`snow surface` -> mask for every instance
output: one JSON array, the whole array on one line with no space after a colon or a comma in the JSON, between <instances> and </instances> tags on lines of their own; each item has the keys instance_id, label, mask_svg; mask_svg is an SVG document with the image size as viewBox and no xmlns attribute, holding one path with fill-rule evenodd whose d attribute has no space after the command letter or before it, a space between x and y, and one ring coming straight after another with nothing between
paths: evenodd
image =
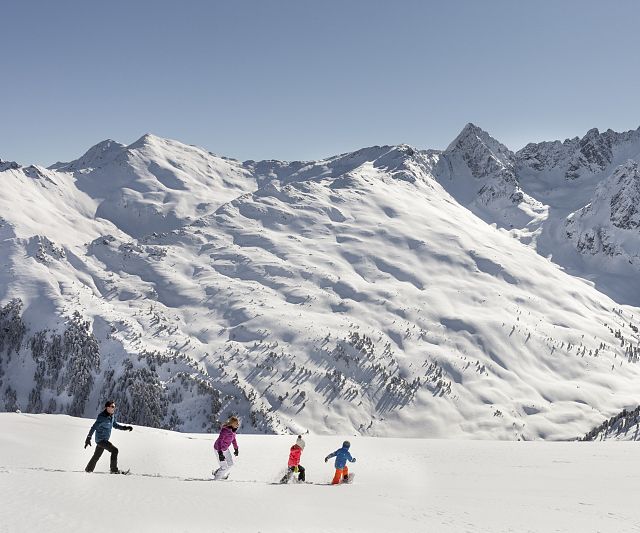
<instances>
[{"instance_id":1,"label":"snow surface","mask_svg":"<svg viewBox=\"0 0 640 533\"><path fill-rule=\"evenodd\" d=\"M209 481L214 459L211 445L216 435L179 433L135 426L133 433L114 431L111 440L120 450L120 466L130 467L134 474L127 476L88 474L82 471L94 448L83 450L84 439L93 421L61 415L35 415L4 413L0 417L0 533L43 531L51 533L74 531L199 532L391 532L569 532L631 533L640 530L640 509L636 503L640 478L640 462L633 460L638 445L620 442L573 443L465 441L306 435L302 464L307 468L309 484L272 485L282 474L295 436L263 436L238 434L240 454L229 481ZM352 485L327 486L334 470L322 457L339 447L344 437L351 439L351 453L358 459L349 469L357 474ZM97 472L108 472L107 453L98 462Z\"/></svg>"}]
</instances>

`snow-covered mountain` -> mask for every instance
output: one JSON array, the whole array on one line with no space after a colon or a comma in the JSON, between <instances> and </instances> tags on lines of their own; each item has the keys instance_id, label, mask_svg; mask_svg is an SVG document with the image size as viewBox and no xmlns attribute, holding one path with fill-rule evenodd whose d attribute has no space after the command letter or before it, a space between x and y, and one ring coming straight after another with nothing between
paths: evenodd
<instances>
[{"instance_id":1,"label":"snow-covered mountain","mask_svg":"<svg viewBox=\"0 0 640 533\"><path fill-rule=\"evenodd\" d=\"M589 279L603 292L620 302L635 304L640 300L640 288L633 281L638 274L638 265L631 259L635 256L634 244L629 242L629 233L606 231L606 245L585 255L585 245L576 244L575 235L585 235L586 240L598 239L604 228L593 217L585 219L577 231L573 226L574 215L593 203L597 188L615 174L617 179L619 166L626 167L628 161L640 161L640 129L623 133L592 129L582 138L530 144L514 154L484 131L469 123L457 138L444 152L435 156L434 176L456 200L486 222L508 230L511 235L553 261L571 274ZM611 254L607 250L614 249L631 251L621 254ZM627 204L623 202L619 209L626 210ZM624 255L623 261L613 255Z\"/></svg>"},{"instance_id":2,"label":"snow-covered mountain","mask_svg":"<svg viewBox=\"0 0 640 533\"><path fill-rule=\"evenodd\" d=\"M201 149L147 134L128 146L109 140L100 143L90 149L80 159L67 163L57 163L50 168L61 173L70 174L75 178L75 186L96 202L95 217L110 220L129 235L138 238L151 233L174 230L199 217L214 211L221 205L243 193L256 189L255 179L240 163L234 160L217 157Z\"/></svg>"},{"instance_id":3,"label":"snow-covered mountain","mask_svg":"<svg viewBox=\"0 0 640 533\"><path fill-rule=\"evenodd\" d=\"M620 260L624 263L628 263L640 270L640 171L638 162L630 160L625 164L619 166L612 175L601 182L597 187L591 202L568 217L566 221L568 237L573 240L578 251L584 254L596 255L601 254Z\"/></svg>"},{"instance_id":4,"label":"snow-covered mountain","mask_svg":"<svg viewBox=\"0 0 640 533\"><path fill-rule=\"evenodd\" d=\"M469 123L443 153L439 154L434 172L435 176L443 187L459 202L487 223L495 223L500 227L508 229L525 226L538 219L545 213L541 204L522 190L516 172L516 155L476 125Z\"/></svg>"},{"instance_id":5,"label":"snow-covered mountain","mask_svg":"<svg viewBox=\"0 0 640 533\"><path fill-rule=\"evenodd\" d=\"M640 404L637 323L640 289L629 286L620 300L616 291L637 271L637 264L609 266L609 256L587 257L576 248L571 220L584 233L596 222L578 212L597 195L595 176L567 179L536 169L474 125L468 125L444 152L419 150L405 145L373 147L315 162L236 161L148 134L128 147L110 140L96 145L77 160L49 167L11 167L1 172L0 227L0 408L91 416L108 395L117 398L122 416L134 423L191 431L209 430L233 410L243 416L247 430L270 432L299 432L516 439L575 438L617 412ZM605 189L616 200L610 225L636 221L634 180L628 171ZM613 165L622 149L612 143Z\"/></svg>"},{"instance_id":6,"label":"snow-covered mountain","mask_svg":"<svg viewBox=\"0 0 640 533\"><path fill-rule=\"evenodd\" d=\"M629 159L640 159L640 129L619 133L609 130L601 134L596 127L587 132L582 139L578 138L568 139L563 142L558 141L537 143L530 143L517 153L518 164L525 168L529 168L542 173L550 173L554 172L568 180L572 180L600 174L607 171Z\"/></svg>"}]
</instances>

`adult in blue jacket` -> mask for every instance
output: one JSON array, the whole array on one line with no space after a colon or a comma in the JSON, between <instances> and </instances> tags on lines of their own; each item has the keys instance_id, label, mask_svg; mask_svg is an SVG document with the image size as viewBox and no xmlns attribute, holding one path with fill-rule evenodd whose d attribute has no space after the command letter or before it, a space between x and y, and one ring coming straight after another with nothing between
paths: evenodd
<instances>
[{"instance_id":1,"label":"adult in blue jacket","mask_svg":"<svg viewBox=\"0 0 640 533\"><path fill-rule=\"evenodd\" d=\"M349 451L350 445L350 441L344 441L341 448L333 452L325 457L325 461L326 463L330 457L335 457L335 465L336 471L331 484L338 484L341 479L345 481L348 480L349 473L346 465L347 461L356 462L356 458L352 457Z\"/></svg>"},{"instance_id":2,"label":"adult in blue jacket","mask_svg":"<svg viewBox=\"0 0 640 533\"><path fill-rule=\"evenodd\" d=\"M110 400L105 403L105 410L99 414L88 435L85 441L85 448L91 445L91 438L95 431L96 449L91 459L84 470L87 472L92 472L105 449L111 453L110 468L111 473L117 474L122 472L118 468L117 464L118 450L109 440L112 428L131 431L133 430L132 426L118 424L114 415L116 403Z\"/></svg>"}]
</instances>

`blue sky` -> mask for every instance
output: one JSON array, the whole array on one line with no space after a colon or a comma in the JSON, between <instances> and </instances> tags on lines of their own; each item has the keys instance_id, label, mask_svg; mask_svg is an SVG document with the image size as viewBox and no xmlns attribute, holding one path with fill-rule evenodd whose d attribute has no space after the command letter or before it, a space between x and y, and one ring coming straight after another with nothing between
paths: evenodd
<instances>
[{"instance_id":1,"label":"blue sky","mask_svg":"<svg viewBox=\"0 0 640 533\"><path fill-rule=\"evenodd\" d=\"M297 1L114 0L107 2L56 0L3 2L0 46L0 159L42 164L76 158L92 145L109 137L127 145L148 132L205 148L215 153L241 159L315 159L376 144L408 143L420 148L445 148L467 122L474 122L513 150L528 142L582 136L590 127L623 131L640 127L640 1L441 1Z\"/></svg>"}]
</instances>

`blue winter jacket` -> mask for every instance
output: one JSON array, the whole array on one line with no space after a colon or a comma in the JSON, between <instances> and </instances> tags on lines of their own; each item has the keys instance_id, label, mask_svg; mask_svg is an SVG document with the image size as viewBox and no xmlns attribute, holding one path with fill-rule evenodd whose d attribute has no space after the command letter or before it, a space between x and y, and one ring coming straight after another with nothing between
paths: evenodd
<instances>
[{"instance_id":1,"label":"blue winter jacket","mask_svg":"<svg viewBox=\"0 0 640 533\"><path fill-rule=\"evenodd\" d=\"M327 458L336 457L335 462L335 469L341 469L345 467L347 461L355 462L355 459L353 458L348 450L348 447L341 447L341 448L328 455Z\"/></svg>"},{"instance_id":2,"label":"blue winter jacket","mask_svg":"<svg viewBox=\"0 0 640 533\"><path fill-rule=\"evenodd\" d=\"M88 435L90 439L95 431L95 441L97 442L109 440L111 433L112 427L121 430L126 429L126 426L118 424L114 416L109 414L106 409L99 414Z\"/></svg>"}]
</instances>

